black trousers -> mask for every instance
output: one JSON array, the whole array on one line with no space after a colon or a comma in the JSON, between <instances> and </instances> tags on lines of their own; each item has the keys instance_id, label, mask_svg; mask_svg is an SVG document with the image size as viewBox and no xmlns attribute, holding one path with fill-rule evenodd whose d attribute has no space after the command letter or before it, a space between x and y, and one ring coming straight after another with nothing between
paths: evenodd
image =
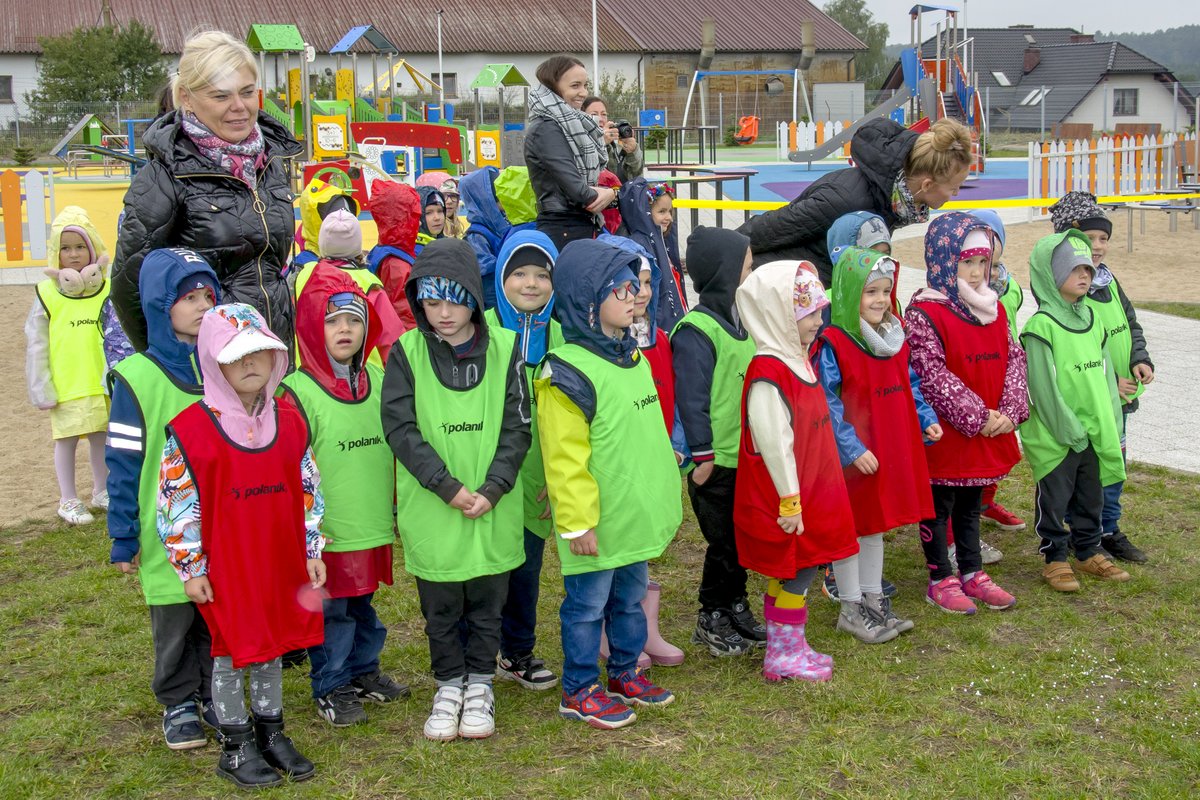
<instances>
[{"instance_id":1,"label":"black trousers","mask_svg":"<svg viewBox=\"0 0 1200 800\"><path fill-rule=\"evenodd\" d=\"M952 523L955 541L957 566L961 575L976 572L982 568L980 549L979 524L983 487L971 487L931 485L935 518L920 521L920 538L932 581L940 581L954 574L954 570L948 559L947 522Z\"/></svg>"},{"instance_id":2,"label":"black trousers","mask_svg":"<svg viewBox=\"0 0 1200 800\"><path fill-rule=\"evenodd\" d=\"M589 214L584 216L556 215L540 215L537 220L536 229L549 237L560 252L565 245L575 240L596 238L597 230L593 219Z\"/></svg>"},{"instance_id":3,"label":"black trousers","mask_svg":"<svg viewBox=\"0 0 1200 800\"><path fill-rule=\"evenodd\" d=\"M211 654L211 636L203 617L192 602L149 606L155 662L151 688L158 702L166 707L175 706L199 697L204 700L211 699L211 680L213 661Z\"/></svg>"},{"instance_id":4,"label":"black trousers","mask_svg":"<svg viewBox=\"0 0 1200 800\"><path fill-rule=\"evenodd\" d=\"M1091 444L1082 452L1069 451L1061 463L1039 481L1035 490L1036 532L1041 538L1040 552L1044 555L1046 563L1066 561L1071 549L1080 561L1086 560L1098 552L1101 536L1101 515L1104 502L1103 489L1100 480L1098 458ZM1063 521L1069 514L1070 530L1065 527Z\"/></svg>"},{"instance_id":5,"label":"black trousers","mask_svg":"<svg viewBox=\"0 0 1200 800\"><path fill-rule=\"evenodd\" d=\"M457 681L469 675L494 675L500 642L502 610L508 593L509 571L460 582L437 582L416 578L422 613L426 621L425 632L429 641L432 669L438 682ZM466 642L460 637L460 626L466 626Z\"/></svg>"},{"instance_id":6,"label":"black trousers","mask_svg":"<svg viewBox=\"0 0 1200 800\"><path fill-rule=\"evenodd\" d=\"M735 601L746 596L747 586L747 571L739 564L733 522L736 469L714 465L709 478L703 485L696 485L689 472L687 483L689 498L701 532L707 543L698 597L702 612L709 612L719 609L729 609Z\"/></svg>"}]
</instances>

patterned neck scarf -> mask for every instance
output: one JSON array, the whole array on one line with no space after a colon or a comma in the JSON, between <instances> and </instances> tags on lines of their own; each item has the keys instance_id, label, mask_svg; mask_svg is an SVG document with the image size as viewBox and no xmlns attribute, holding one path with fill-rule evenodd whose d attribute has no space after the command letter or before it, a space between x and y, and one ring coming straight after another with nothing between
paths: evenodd
<instances>
[{"instance_id":1,"label":"patterned neck scarf","mask_svg":"<svg viewBox=\"0 0 1200 800\"><path fill-rule=\"evenodd\" d=\"M576 166L588 186L597 186L600 169L605 165L607 157L603 135L592 117L570 106L556 93L543 85L538 85L529 93L529 119L541 118L555 122L562 128Z\"/></svg>"},{"instance_id":2,"label":"patterned neck scarf","mask_svg":"<svg viewBox=\"0 0 1200 800\"><path fill-rule=\"evenodd\" d=\"M898 174L893 188L892 199L892 208L897 217L897 227L913 224L926 223L929 218L929 209L926 205L917 203L907 186L905 173L902 169Z\"/></svg>"},{"instance_id":3,"label":"patterned neck scarf","mask_svg":"<svg viewBox=\"0 0 1200 800\"><path fill-rule=\"evenodd\" d=\"M204 156L219 165L234 177L241 180L254 191L257 184L257 170L265 163L264 140L260 127L257 122L249 135L239 143L231 143L218 137L191 112L183 112L182 125L184 132Z\"/></svg>"}]
</instances>

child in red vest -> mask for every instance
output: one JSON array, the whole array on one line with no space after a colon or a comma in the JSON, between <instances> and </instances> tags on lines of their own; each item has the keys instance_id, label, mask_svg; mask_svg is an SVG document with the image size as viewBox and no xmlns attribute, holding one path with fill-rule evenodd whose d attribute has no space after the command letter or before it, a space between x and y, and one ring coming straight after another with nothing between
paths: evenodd
<instances>
[{"instance_id":1,"label":"child in red vest","mask_svg":"<svg viewBox=\"0 0 1200 800\"><path fill-rule=\"evenodd\" d=\"M415 189L403 183L392 181L379 181L373 184L369 208L378 228L378 242L367 254L367 268L379 277L405 332L416 327L416 321L406 295L406 287L416 253L416 241L422 217L421 200Z\"/></svg>"},{"instance_id":2,"label":"child in red vest","mask_svg":"<svg viewBox=\"0 0 1200 800\"><path fill-rule=\"evenodd\" d=\"M983 489L1007 474L1020 458L1014 427L1028 418L1025 354L1012 338L1005 310L988 284L992 251L990 231L981 221L967 214L952 211L932 221L924 240L928 287L916 292L904 316L913 369L921 380L921 393L936 412L943 431L942 438L926 450L935 514L920 523L922 544L931 574L926 601L949 613L975 614L975 599L998 611L1015 606L1015 598L995 584L983 570L978 536ZM959 573L956 577L947 553L946 524L953 523Z\"/></svg>"},{"instance_id":3,"label":"child in red vest","mask_svg":"<svg viewBox=\"0 0 1200 800\"><path fill-rule=\"evenodd\" d=\"M735 491L734 525L740 564L772 579L763 604L768 633L763 675L774 682L788 677L820 682L832 676L832 657L813 651L805 639L806 593L819 565L851 556L858 551L854 520L830 424L829 408L809 360L809 349L822 323L820 310L830 305L820 282L807 262L781 261L761 265L736 291L738 313L758 348L747 369L743 393L743 415Z\"/></svg>"},{"instance_id":4,"label":"child in red vest","mask_svg":"<svg viewBox=\"0 0 1200 800\"><path fill-rule=\"evenodd\" d=\"M243 787L263 787L283 782L278 770L299 781L315 775L313 763L300 755L284 732L282 710L282 654L319 644L323 641L322 594L325 576L319 527L325 509L304 418L289 400L272 398L288 366L287 347L270 331L257 311L244 303L218 306L205 314L198 334L197 355L204 380L204 396L170 421L160 469L157 528L170 562L184 582L186 596L197 605L211 632L213 657L212 697L224 742L217 773ZM247 666L254 716L252 725L242 687Z\"/></svg>"},{"instance_id":5,"label":"child in red vest","mask_svg":"<svg viewBox=\"0 0 1200 800\"><path fill-rule=\"evenodd\" d=\"M934 516L922 436L935 443L942 435L936 416L921 395L909 366L909 354L903 327L894 314L898 265L893 259L874 250L846 246L836 250L831 299L831 324L821 333L817 368L829 403L832 425L854 512L860 553L833 564L842 610L836 626L866 643L885 642L914 627L913 621L896 616L883 590L884 532Z\"/></svg>"}]
</instances>

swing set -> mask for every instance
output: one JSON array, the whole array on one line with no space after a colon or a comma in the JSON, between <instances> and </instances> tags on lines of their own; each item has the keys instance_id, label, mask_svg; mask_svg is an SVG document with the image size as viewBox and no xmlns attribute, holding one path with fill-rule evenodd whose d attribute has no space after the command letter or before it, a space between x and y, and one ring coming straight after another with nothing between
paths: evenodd
<instances>
[{"instance_id":1,"label":"swing set","mask_svg":"<svg viewBox=\"0 0 1200 800\"><path fill-rule=\"evenodd\" d=\"M778 70L699 70L694 72L687 96L682 127L687 128L693 96L701 82L707 77L725 75L735 76L735 111L739 116L734 140L740 145L751 145L757 140L761 119L758 115L760 86L756 84L754 101L753 114L741 117L740 98L740 87L736 76L771 76L777 78L788 71ZM792 119L798 119L798 98L802 95L811 120L812 114L802 72L798 69L791 71L793 79L792 104ZM703 124L707 124L707 108L706 93L702 91L698 94L700 98L700 114Z\"/></svg>"}]
</instances>

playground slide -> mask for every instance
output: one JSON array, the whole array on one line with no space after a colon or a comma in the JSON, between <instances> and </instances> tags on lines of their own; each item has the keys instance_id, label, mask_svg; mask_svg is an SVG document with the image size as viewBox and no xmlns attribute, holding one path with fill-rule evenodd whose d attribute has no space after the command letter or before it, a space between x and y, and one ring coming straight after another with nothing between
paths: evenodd
<instances>
[{"instance_id":1,"label":"playground slide","mask_svg":"<svg viewBox=\"0 0 1200 800\"><path fill-rule=\"evenodd\" d=\"M387 117L373 107L361 97L356 97L354 109L354 121L361 122L383 122L387 121Z\"/></svg>"},{"instance_id":2,"label":"playground slide","mask_svg":"<svg viewBox=\"0 0 1200 800\"><path fill-rule=\"evenodd\" d=\"M841 132L811 150L789 152L788 157L790 161L811 163L820 160L842 148L851 138L861 125L870 120L887 116L896 109L904 105L912 96L909 88L904 84L893 97L872 109Z\"/></svg>"},{"instance_id":3,"label":"playground slide","mask_svg":"<svg viewBox=\"0 0 1200 800\"><path fill-rule=\"evenodd\" d=\"M75 145L73 149L79 150L83 150L131 164L137 167L143 166L147 162L144 157L132 155L127 150L116 150L100 146L83 144L84 145Z\"/></svg>"},{"instance_id":4,"label":"playground slide","mask_svg":"<svg viewBox=\"0 0 1200 800\"><path fill-rule=\"evenodd\" d=\"M262 111L290 129L292 122L289 114L281 108L269 97L264 97Z\"/></svg>"}]
</instances>

